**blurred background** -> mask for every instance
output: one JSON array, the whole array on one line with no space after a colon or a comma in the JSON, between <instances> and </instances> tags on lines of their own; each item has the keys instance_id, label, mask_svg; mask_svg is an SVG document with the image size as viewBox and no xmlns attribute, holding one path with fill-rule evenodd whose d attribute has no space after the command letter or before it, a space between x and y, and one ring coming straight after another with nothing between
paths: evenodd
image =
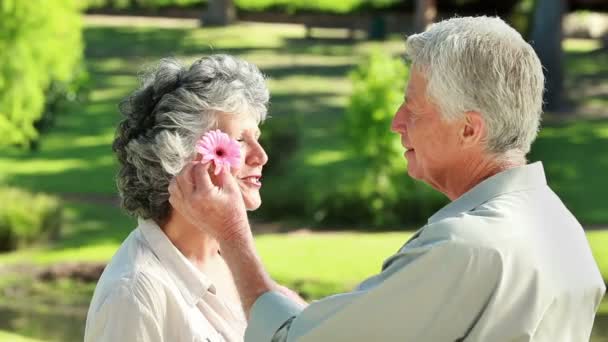
<instances>
[{"instance_id":1,"label":"blurred background","mask_svg":"<svg viewBox=\"0 0 608 342\"><path fill-rule=\"evenodd\" d=\"M82 341L88 304L103 267L136 223L119 209L114 180L117 165L110 146L120 116L116 104L138 85L137 74L163 57L174 56L187 63L210 53L230 53L257 64L267 76L271 92L270 118L262 126L262 139L271 159L265 170L262 208L251 215L259 249L272 276L310 300L350 289L364 278L379 271L382 260L395 252L430 215L448 202L446 198L406 175L398 138L389 132L390 120L402 97L409 70L401 60L405 34L421 31L432 22L456 15L494 15L508 21L534 46L547 71L546 111L541 132L528 159L544 163L550 185L582 223L605 281L608 277L608 27L608 1L602 0L278 0L77 0L39 1L0 0L0 341ZM608 304L605 300L596 319L592 341L608 341Z\"/></svg>"}]
</instances>

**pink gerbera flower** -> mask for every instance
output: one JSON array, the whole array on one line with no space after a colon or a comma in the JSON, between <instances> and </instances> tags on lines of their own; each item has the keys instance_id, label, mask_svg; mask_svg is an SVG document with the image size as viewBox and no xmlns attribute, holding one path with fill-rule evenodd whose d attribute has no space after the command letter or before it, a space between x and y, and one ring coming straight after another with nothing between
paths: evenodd
<instances>
[{"instance_id":1,"label":"pink gerbera flower","mask_svg":"<svg viewBox=\"0 0 608 342\"><path fill-rule=\"evenodd\" d=\"M220 174L224 169L229 172L231 167L236 168L240 166L240 147L239 143L218 129L216 130L207 132L197 143L196 148L198 152L202 155L201 163L213 162L215 169L215 175Z\"/></svg>"}]
</instances>

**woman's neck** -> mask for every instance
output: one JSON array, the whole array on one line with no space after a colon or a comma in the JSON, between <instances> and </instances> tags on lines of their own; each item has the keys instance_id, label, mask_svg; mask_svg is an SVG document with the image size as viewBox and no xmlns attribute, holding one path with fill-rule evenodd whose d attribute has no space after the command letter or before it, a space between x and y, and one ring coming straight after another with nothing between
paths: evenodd
<instances>
[{"instance_id":1,"label":"woman's neck","mask_svg":"<svg viewBox=\"0 0 608 342\"><path fill-rule=\"evenodd\" d=\"M217 241L204 232L192 225L182 216L174 211L164 223L160 225L162 230L178 250L191 262L200 270L204 272L207 264L211 261L218 257L219 245Z\"/></svg>"}]
</instances>

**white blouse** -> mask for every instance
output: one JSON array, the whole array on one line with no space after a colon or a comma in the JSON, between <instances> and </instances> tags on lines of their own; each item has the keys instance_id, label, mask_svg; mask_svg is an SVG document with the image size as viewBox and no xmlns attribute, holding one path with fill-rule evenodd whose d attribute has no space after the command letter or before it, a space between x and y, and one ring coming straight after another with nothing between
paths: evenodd
<instances>
[{"instance_id":1,"label":"white blouse","mask_svg":"<svg viewBox=\"0 0 608 342\"><path fill-rule=\"evenodd\" d=\"M231 289L224 289L225 285L215 287L208 277L191 264L172 243L153 220L139 220L139 225L125 240L104 271L97 285L88 311L84 341L134 341L200 341L205 342L228 341L242 341L246 325L246 320L238 300ZM225 274L229 274L227 268L223 266Z\"/></svg>"}]
</instances>

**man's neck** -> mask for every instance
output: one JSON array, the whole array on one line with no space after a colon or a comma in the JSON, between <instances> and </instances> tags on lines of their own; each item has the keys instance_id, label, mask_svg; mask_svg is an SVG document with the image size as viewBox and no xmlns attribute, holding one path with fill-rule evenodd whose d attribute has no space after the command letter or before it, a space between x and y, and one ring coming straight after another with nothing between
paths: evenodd
<instances>
[{"instance_id":1,"label":"man's neck","mask_svg":"<svg viewBox=\"0 0 608 342\"><path fill-rule=\"evenodd\" d=\"M525 165L525 163L501 162L495 159L485 158L471 159L462 163L459 167L454 168L447 177L445 186L442 192L453 201L457 199L464 194L485 180L499 173L512 168Z\"/></svg>"}]
</instances>

